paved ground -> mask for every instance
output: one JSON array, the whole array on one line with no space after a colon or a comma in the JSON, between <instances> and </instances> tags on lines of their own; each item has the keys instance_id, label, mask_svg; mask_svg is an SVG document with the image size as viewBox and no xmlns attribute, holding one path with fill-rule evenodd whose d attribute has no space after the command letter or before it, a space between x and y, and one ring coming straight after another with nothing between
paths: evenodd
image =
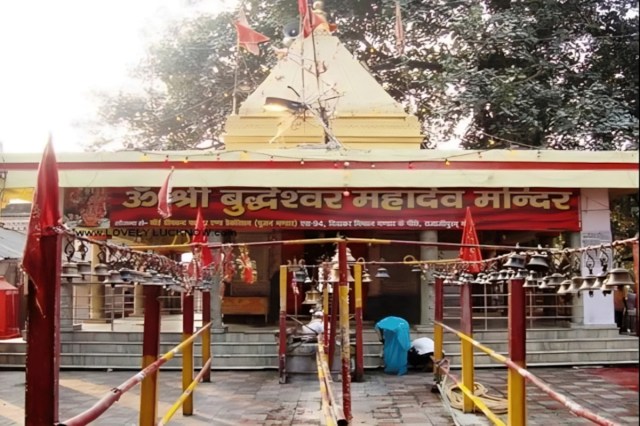
<instances>
[{"instance_id":1,"label":"paved ground","mask_svg":"<svg viewBox=\"0 0 640 426\"><path fill-rule=\"evenodd\" d=\"M289 384L279 385L276 371L213 371L211 383L203 383L196 389L194 417L185 418L178 412L171 424L182 425L321 425L318 379L313 375L292 376ZM402 377L388 375L375 371L367 371L365 383L352 383L353 411L353 424L379 426L400 424L421 425L454 425L449 410L436 395L431 393L431 376L413 372ZM638 369L545 369L531 370L558 391L582 405L619 424L628 425L639 425L637 379ZM60 412L62 418L67 418L89 407L100 397L130 376L132 372L72 372L62 371L61 375ZM0 371L0 425L22 425L24 397L24 372ZM529 385L527 389L528 397L528 416L530 425L571 425L592 423L574 416L540 391ZM137 425L139 388L136 387L122 398L96 425ZM162 390L159 410L164 413L180 392L179 372L162 372L161 373ZM476 380L498 395L506 393L506 372L502 370L478 370ZM464 425L484 425L489 424L483 417L473 415L455 416ZM340 391L341 383L335 383L336 392Z\"/></svg>"}]
</instances>

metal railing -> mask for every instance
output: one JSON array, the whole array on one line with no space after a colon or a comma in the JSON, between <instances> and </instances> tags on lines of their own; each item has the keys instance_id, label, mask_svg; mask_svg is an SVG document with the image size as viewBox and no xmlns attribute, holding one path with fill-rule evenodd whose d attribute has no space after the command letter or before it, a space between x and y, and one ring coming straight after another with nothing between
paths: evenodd
<instances>
[{"instance_id":1,"label":"metal railing","mask_svg":"<svg viewBox=\"0 0 640 426\"><path fill-rule=\"evenodd\" d=\"M326 425L329 426L339 425L337 426L347 425L349 423L340 404L338 403L333 391L333 382L327 358L327 354L325 353L323 339L318 339L316 359L322 402L322 410Z\"/></svg>"},{"instance_id":2,"label":"metal railing","mask_svg":"<svg viewBox=\"0 0 640 426\"><path fill-rule=\"evenodd\" d=\"M456 386L464 394L460 405L464 412L471 412L478 408L496 425L507 424L475 393L476 385L474 378L474 348L478 349L508 368L507 411L509 424L526 424L526 403L525 380L533 383L553 399L561 403L574 414L600 425L612 426L614 423L586 409L565 396L556 392L547 384L526 370L526 332L525 294L524 281L520 279L511 279L509 284L510 292L508 296L507 311L509 327L509 356L505 357L488 347L473 339L472 325L473 321L472 297L469 286L460 287L460 331L444 324L444 309L443 278L436 278L435 285L434 350L434 371L436 383L441 384L437 387L443 394L443 398L447 397L441 385L442 374L454 380ZM443 331L455 334L461 341L461 381L454 377L441 364L444 359L443 346L444 342Z\"/></svg>"},{"instance_id":3,"label":"metal railing","mask_svg":"<svg viewBox=\"0 0 640 426\"><path fill-rule=\"evenodd\" d=\"M203 334L203 347L205 346L204 337L210 332L211 322L209 322L195 333L177 345L158 359L109 392L89 409L65 421L58 424L58 426L84 426L97 419L103 414L128 391L145 380L157 380L156 374L160 367L172 359L178 352L183 352L183 379L186 372L192 376L193 366L193 357L186 354L192 354L194 340ZM158 424L166 425L175 413L192 395L194 389L210 368L212 357L203 353L203 359L205 363L196 378L192 380L175 403L162 418ZM146 392L144 387L140 396L141 406L150 399L155 400L157 395Z\"/></svg>"}]
</instances>

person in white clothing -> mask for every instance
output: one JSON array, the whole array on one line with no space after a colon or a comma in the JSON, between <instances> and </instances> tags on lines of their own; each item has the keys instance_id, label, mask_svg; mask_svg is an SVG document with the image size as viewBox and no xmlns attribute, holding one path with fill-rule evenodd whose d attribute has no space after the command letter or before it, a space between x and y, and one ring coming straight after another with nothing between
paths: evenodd
<instances>
[{"instance_id":1,"label":"person in white clothing","mask_svg":"<svg viewBox=\"0 0 640 426\"><path fill-rule=\"evenodd\" d=\"M421 337L412 341L411 346L408 352L408 363L412 368L421 369L424 371L433 371L433 364L432 357L434 353L434 342L432 339L425 337Z\"/></svg>"},{"instance_id":2,"label":"person in white clothing","mask_svg":"<svg viewBox=\"0 0 640 426\"><path fill-rule=\"evenodd\" d=\"M301 333L305 338L305 340L311 340L315 338L324 332L324 316L322 311L318 310L313 313L310 322L306 324L301 327Z\"/></svg>"}]
</instances>

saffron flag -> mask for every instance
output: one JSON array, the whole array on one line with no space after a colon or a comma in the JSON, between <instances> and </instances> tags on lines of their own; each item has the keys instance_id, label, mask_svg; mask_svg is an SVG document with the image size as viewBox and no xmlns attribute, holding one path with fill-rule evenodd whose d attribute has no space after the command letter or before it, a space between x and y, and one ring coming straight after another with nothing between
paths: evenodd
<instances>
[{"instance_id":1,"label":"saffron flag","mask_svg":"<svg viewBox=\"0 0 640 426\"><path fill-rule=\"evenodd\" d=\"M171 190L170 179L174 170L173 168L172 168L163 184L158 193L158 206L157 210L161 217L165 219L171 217Z\"/></svg>"},{"instance_id":2,"label":"saffron flag","mask_svg":"<svg viewBox=\"0 0 640 426\"><path fill-rule=\"evenodd\" d=\"M474 222L472 218L470 209L468 206L466 211L464 228L463 229L462 244L466 246L460 248L460 259L464 261L473 262L482 261L482 257ZM482 269L482 265L479 263L471 263L466 270L471 273L479 273Z\"/></svg>"},{"instance_id":3,"label":"saffron flag","mask_svg":"<svg viewBox=\"0 0 640 426\"><path fill-rule=\"evenodd\" d=\"M237 33L238 45L244 48L251 53L255 55L260 55L259 43L268 42L270 38L260 33L255 31L250 27L243 9L241 7L237 18L234 23L236 28Z\"/></svg>"},{"instance_id":4,"label":"saffron flag","mask_svg":"<svg viewBox=\"0 0 640 426\"><path fill-rule=\"evenodd\" d=\"M317 27L322 24L327 24L327 21L321 16L317 14L312 11L310 11L306 0L298 0L298 7L302 22L302 32L304 38L308 37L313 31Z\"/></svg>"},{"instance_id":5,"label":"saffron flag","mask_svg":"<svg viewBox=\"0 0 640 426\"><path fill-rule=\"evenodd\" d=\"M196 222L195 227L195 234L191 242L200 246L201 252L201 265L203 269L213 263L213 257L211 251L211 249L207 246L208 240L206 233L206 226L203 218L201 209L199 207L197 214Z\"/></svg>"},{"instance_id":6,"label":"saffron flag","mask_svg":"<svg viewBox=\"0 0 640 426\"><path fill-rule=\"evenodd\" d=\"M399 0L396 0L395 5L395 28L396 48L399 54L403 54L405 45L404 26L402 20L401 13L401 9L400 5Z\"/></svg>"},{"instance_id":7,"label":"saffron flag","mask_svg":"<svg viewBox=\"0 0 640 426\"><path fill-rule=\"evenodd\" d=\"M43 154L38 170L36 187L34 192L28 229L28 234L22 262L22 267L31 280L34 287L36 304L41 314L45 314L43 308L46 304L48 292L46 286L55 283L55 278L47 276L47 272L42 267L42 262L45 257L55 255L51 253L45 253L41 244L41 237L57 235L54 227L60 224L58 173L57 162L50 137Z\"/></svg>"}]
</instances>

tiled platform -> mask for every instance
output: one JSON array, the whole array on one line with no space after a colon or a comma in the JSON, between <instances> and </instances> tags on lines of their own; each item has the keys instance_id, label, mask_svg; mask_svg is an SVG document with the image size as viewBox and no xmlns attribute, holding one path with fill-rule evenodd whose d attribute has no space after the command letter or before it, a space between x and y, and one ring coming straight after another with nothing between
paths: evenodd
<instances>
[{"instance_id":1,"label":"tiled platform","mask_svg":"<svg viewBox=\"0 0 640 426\"><path fill-rule=\"evenodd\" d=\"M178 425L321 425L319 391L317 379L314 375L294 375L286 385L278 384L277 372L272 371L213 371L211 383L202 383L195 392L195 416L184 418L179 412L171 423ZM367 371L365 382L352 384L353 424L377 426L401 424L412 425L454 425L451 414L437 395L430 392L432 382L430 374L412 372L404 376L386 375L379 371ZM612 374L610 369L579 368L540 368L531 371L559 392L600 415L621 425L639 425L637 382L621 381L619 377L638 377L638 369L634 368ZM90 406L99 398L130 376L132 372L74 372L62 371L61 376L60 412L62 418L69 417ZM528 384L528 425L560 425L593 424L586 420L576 417L541 391ZM0 371L0 425L22 425L24 398L24 372ZM122 398L96 425L137 425L139 386ZM180 392L179 372L161 372L162 390L160 400L160 412L165 412ZM475 379L499 395L506 393L506 372L502 370L478 370ZM478 415L462 415L455 410L457 420L464 425L488 425L489 421ZM335 390L340 393L341 385L336 381Z\"/></svg>"}]
</instances>

